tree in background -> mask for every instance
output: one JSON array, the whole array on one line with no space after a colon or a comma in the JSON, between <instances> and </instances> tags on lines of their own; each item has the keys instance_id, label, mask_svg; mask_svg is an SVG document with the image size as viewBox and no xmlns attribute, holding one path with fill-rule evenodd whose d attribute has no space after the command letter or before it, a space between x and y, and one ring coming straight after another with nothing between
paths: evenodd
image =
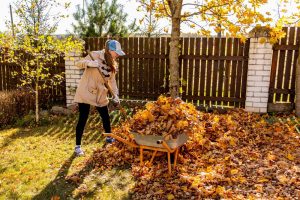
<instances>
[{"instance_id":1,"label":"tree in background","mask_svg":"<svg viewBox=\"0 0 300 200\"><path fill-rule=\"evenodd\" d=\"M54 0L22 0L15 2L16 14L19 20L14 27L15 36L9 33L4 33L0 34L0 53L5 55L4 60L0 60L0 61L16 63L21 68L20 72L14 72L19 78L20 76L21 86L28 86L35 95L35 105L36 122L39 122L39 94L41 90L61 83L64 78L64 74L55 74L54 76L50 74L50 69L53 65L57 65L57 58L72 51L81 51L82 47L82 43L71 36L62 38L51 35L56 31L59 21L66 16L59 13L52 13L49 11L55 7L63 6L61 4ZM66 8L71 4L67 3L64 6Z\"/></svg>"},{"instance_id":2,"label":"tree in background","mask_svg":"<svg viewBox=\"0 0 300 200\"><path fill-rule=\"evenodd\" d=\"M246 40L249 29L259 26L266 25L271 31L271 42L275 43L280 38L286 34L282 31L282 26L293 21L293 14L282 18L274 25L269 12L264 12L260 11L260 8L267 4L267 0L196 0L192 1L182 0L151 0L151 7L149 7L157 18L169 19L171 22L171 37L169 57L170 63L169 72L170 70L170 94L173 98L179 95L179 62L180 46L179 42L181 30L181 25L183 22L189 24L190 27L196 30L199 35L211 35L212 30L216 33L221 33L226 36L239 37L242 41ZM146 0L136 0L142 6L145 4ZM295 3L300 4L299 0L295 0ZM288 1L282 1L282 4L286 4Z\"/></svg>"},{"instance_id":3,"label":"tree in background","mask_svg":"<svg viewBox=\"0 0 300 200\"><path fill-rule=\"evenodd\" d=\"M119 36L121 37L129 35L129 34L138 30L137 26L135 24L135 19L131 24L127 26L125 25L127 18L128 14L124 13L123 9L123 5L118 4L117 0L112 0L110 5L106 0L91 0L91 3L86 2L87 11L78 5L77 6L77 11L73 15L78 24L72 24L74 31L74 33L79 35L82 37L96 37L109 35L114 36Z\"/></svg>"},{"instance_id":4,"label":"tree in background","mask_svg":"<svg viewBox=\"0 0 300 200\"><path fill-rule=\"evenodd\" d=\"M168 31L168 27L160 28L158 20L158 18L154 16L155 12L154 14L153 9L151 9L154 5L151 4L156 3L150 0L145 1L141 2L141 4L137 9L138 12L143 12L144 14L144 15L139 21L139 23L142 27L140 29L141 34L146 36L149 37L155 36L156 37L160 36L163 32L167 33Z\"/></svg>"}]
</instances>

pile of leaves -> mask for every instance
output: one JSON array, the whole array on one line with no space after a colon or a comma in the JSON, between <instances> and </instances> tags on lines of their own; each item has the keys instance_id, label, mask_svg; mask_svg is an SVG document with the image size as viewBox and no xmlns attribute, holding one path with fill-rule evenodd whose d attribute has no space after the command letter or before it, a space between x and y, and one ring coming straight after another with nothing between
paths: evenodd
<instances>
[{"instance_id":1,"label":"pile of leaves","mask_svg":"<svg viewBox=\"0 0 300 200\"><path fill-rule=\"evenodd\" d=\"M165 140L174 139L180 134L184 133L191 136L194 132L199 130L199 113L193 105L189 103L186 103L179 98L173 99L175 98L160 96L157 101L147 103L144 109L139 110L132 118L129 122L113 132L122 136L126 132L127 137L131 132L135 132L144 135L156 135L163 136Z\"/></svg>"},{"instance_id":2,"label":"pile of leaves","mask_svg":"<svg viewBox=\"0 0 300 200\"><path fill-rule=\"evenodd\" d=\"M178 163L171 176L168 175L166 155L156 157L152 166L147 162L142 166L140 165L138 149L133 149L121 143L117 142L95 151L93 155L87 162L99 172L118 166L119 167L130 166L136 179L136 184L132 191L132 199L197 199L201 198L250 199L297 199L300 195L300 136L296 129L297 123L292 116L275 116L261 115L234 109L224 114L200 112L192 116L198 116L199 127L191 132L189 141L181 149L178 159ZM128 129L133 121L129 120L122 125ZM145 155L145 160L150 160L151 152ZM152 110L157 110L154 105ZM121 131L120 127L115 131Z\"/></svg>"}]
</instances>

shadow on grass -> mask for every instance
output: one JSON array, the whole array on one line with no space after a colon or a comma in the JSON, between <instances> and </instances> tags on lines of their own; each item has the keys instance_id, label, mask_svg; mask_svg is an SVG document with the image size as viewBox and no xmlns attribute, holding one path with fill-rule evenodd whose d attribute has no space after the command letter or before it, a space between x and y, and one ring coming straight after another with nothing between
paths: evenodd
<instances>
[{"instance_id":1,"label":"shadow on grass","mask_svg":"<svg viewBox=\"0 0 300 200\"><path fill-rule=\"evenodd\" d=\"M55 197L59 197L61 199L82 199L83 197L88 198L92 198L100 192L103 192L103 195L107 198L127 200L132 198L129 193L121 198L116 194L114 193L116 189L122 191L126 188L129 182L122 173L130 168L129 166L119 167L114 168L111 170L107 170L100 173L90 173L94 168L94 162L89 162L93 157L95 155L91 155L91 156L84 166L80 171L67 177L77 177L73 179L66 180L68 173L73 161L77 157L73 153L64 163L58 172L55 178L40 192L31 199L36 200L41 200L50 199ZM92 181L94 183L94 187L88 187L83 183L88 176ZM85 188L81 188L84 184Z\"/></svg>"},{"instance_id":2,"label":"shadow on grass","mask_svg":"<svg viewBox=\"0 0 300 200\"><path fill-rule=\"evenodd\" d=\"M61 117L61 119L57 119L48 125L44 125L35 127L14 127L19 129L10 135L6 137L0 146L0 148L4 148L10 145L13 141L17 139L21 139L29 137L38 137L49 136L53 138L63 140L70 139L75 141L75 133L77 122L77 115L69 118L65 117ZM94 118L96 116L90 116L89 120L86 125L85 132L83 136L85 142L90 143L97 141L97 139L103 139L100 133L104 131L103 130L102 123L99 123L99 121L95 121ZM97 127L92 123L98 123Z\"/></svg>"},{"instance_id":3,"label":"shadow on grass","mask_svg":"<svg viewBox=\"0 0 300 200\"><path fill-rule=\"evenodd\" d=\"M70 167L73 161L76 156L75 154L72 154L64 163L60 169L59 169L58 173L54 179L54 180L49 183L41 192L32 198L33 199L37 200L40 199L40 200L45 199L52 199L50 198L57 195L59 196L64 199L65 199L71 195L73 191L76 187L65 180L65 178L67 175Z\"/></svg>"},{"instance_id":4,"label":"shadow on grass","mask_svg":"<svg viewBox=\"0 0 300 200\"><path fill-rule=\"evenodd\" d=\"M32 198L34 200L39 200L50 199L55 196L61 197L59 198L61 199L65 199L72 198L73 194L73 193L78 186L83 183L84 180L86 176L88 176L93 168L93 166L89 164L87 164L77 173L76 173L78 178L75 183L66 180L67 175L73 161L76 157L77 156L73 153L64 163L60 169L59 169L58 173L54 179L54 180L49 183L48 184L41 192Z\"/></svg>"}]
</instances>

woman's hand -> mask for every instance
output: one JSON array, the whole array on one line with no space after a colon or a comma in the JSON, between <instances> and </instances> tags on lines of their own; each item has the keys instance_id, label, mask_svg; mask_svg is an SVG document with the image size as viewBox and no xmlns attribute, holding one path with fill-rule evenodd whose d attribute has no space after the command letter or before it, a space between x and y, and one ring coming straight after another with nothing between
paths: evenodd
<instances>
[{"instance_id":1,"label":"woman's hand","mask_svg":"<svg viewBox=\"0 0 300 200\"><path fill-rule=\"evenodd\" d=\"M113 105L116 107L120 105L120 101L118 96L114 96L114 98L112 98Z\"/></svg>"}]
</instances>

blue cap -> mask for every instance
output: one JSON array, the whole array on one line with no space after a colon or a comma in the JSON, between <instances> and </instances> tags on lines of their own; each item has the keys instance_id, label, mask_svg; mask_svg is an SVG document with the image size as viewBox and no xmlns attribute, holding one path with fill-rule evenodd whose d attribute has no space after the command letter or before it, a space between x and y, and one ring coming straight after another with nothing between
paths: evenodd
<instances>
[{"instance_id":1,"label":"blue cap","mask_svg":"<svg viewBox=\"0 0 300 200\"><path fill-rule=\"evenodd\" d=\"M123 56L126 54L122 51L121 46L119 42L115 40L109 40L108 42L108 46L109 50L114 51L118 54L118 55Z\"/></svg>"}]
</instances>

